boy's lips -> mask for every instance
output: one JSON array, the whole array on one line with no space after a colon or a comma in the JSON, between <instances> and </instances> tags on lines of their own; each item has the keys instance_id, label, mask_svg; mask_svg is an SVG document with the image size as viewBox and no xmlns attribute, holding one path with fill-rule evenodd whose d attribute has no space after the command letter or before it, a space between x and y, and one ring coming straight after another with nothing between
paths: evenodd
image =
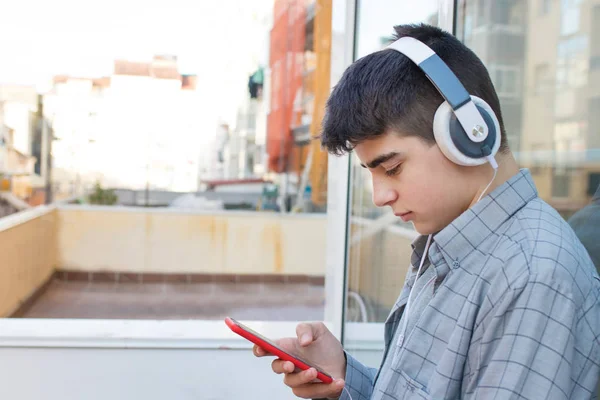
<instances>
[{"instance_id":1,"label":"boy's lips","mask_svg":"<svg viewBox=\"0 0 600 400\"><path fill-rule=\"evenodd\" d=\"M415 215L410 211L406 212L400 213L395 213L395 215L399 217L405 222L409 221Z\"/></svg>"}]
</instances>

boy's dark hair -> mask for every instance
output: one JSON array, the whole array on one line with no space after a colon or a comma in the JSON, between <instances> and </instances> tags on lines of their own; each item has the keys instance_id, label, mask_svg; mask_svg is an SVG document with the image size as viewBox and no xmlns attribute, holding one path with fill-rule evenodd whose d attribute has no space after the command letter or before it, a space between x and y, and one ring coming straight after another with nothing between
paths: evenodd
<instances>
[{"instance_id":1,"label":"boy's dark hair","mask_svg":"<svg viewBox=\"0 0 600 400\"><path fill-rule=\"evenodd\" d=\"M352 150L355 145L383 134L390 128L407 135L417 136L433 145L435 141L433 131L433 121L435 112L444 99L425 75L408 57L393 50L383 50L368 55L354 62L345 72L328 99L321 137L322 146L331 153L340 155ZM396 25L394 40L407 36L413 37L425 43L434 50L456 75L470 94L480 97L490 105L498 118L502 137L500 151L506 151L508 147L498 98L486 68L477 56L454 36L436 27L424 24Z\"/></svg>"}]
</instances>

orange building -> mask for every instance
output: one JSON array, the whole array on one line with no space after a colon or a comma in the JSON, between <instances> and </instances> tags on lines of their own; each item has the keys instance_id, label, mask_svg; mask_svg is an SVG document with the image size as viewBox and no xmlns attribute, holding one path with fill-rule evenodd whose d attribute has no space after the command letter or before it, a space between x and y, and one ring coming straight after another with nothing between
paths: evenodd
<instances>
[{"instance_id":1,"label":"orange building","mask_svg":"<svg viewBox=\"0 0 600 400\"><path fill-rule=\"evenodd\" d=\"M293 146L291 130L293 107L294 100L302 88L303 56L305 41L306 8L304 4L305 0L275 0L273 26L271 31L270 46L271 90L271 110L268 117L267 128L267 140L268 166L269 170L279 173L294 171L291 154Z\"/></svg>"},{"instance_id":2,"label":"orange building","mask_svg":"<svg viewBox=\"0 0 600 400\"><path fill-rule=\"evenodd\" d=\"M321 150L319 141L311 139L319 134L326 101L330 90L331 16L331 0L276 0L274 7L274 21L271 33L270 61L271 77L271 110L268 117L267 136L268 167L270 171L278 173L294 173L301 176L303 172L309 177L306 184L311 186L313 203L324 205L326 201L327 154Z\"/></svg>"}]
</instances>

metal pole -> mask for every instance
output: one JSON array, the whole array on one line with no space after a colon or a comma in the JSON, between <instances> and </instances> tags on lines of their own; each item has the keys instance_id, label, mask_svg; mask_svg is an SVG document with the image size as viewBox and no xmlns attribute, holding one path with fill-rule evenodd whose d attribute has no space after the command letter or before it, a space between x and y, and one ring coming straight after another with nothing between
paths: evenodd
<instances>
[{"instance_id":1,"label":"metal pole","mask_svg":"<svg viewBox=\"0 0 600 400\"><path fill-rule=\"evenodd\" d=\"M148 207L149 203L149 160L147 160L146 169L146 177L145 196L145 206Z\"/></svg>"},{"instance_id":2,"label":"metal pole","mask_svg":"<svg viewBox=\"0 0 600 400\"><path fill-rule=\"evenodd\" d=\"M52 178L51 180L52 170L51 152L52 142L52 132L48 128L48 124L44 115L43 96L44 95L38 94L38 111L37 109L38 122L41 128L41 150L40 171L45 183L45 204L51 204L53 200L52 187Z\"/></svg>"}]
</instances>

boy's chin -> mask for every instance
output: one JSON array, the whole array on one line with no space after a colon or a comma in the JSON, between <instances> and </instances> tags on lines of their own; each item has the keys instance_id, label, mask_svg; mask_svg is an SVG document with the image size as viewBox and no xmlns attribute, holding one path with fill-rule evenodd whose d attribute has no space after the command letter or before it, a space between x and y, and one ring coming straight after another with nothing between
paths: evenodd
<instances>
[{"instance_id":1,"label":"boy's chin","mask_svg":"<svg viewBox=\"0 0 600 400\"><path fill-rule=\"evenodd\" d=\"M428 235L436 233L440 230L438 227L433 224L428 224L423 222L419 222L411 221L415 230L421 235Z\"/></svg>"}]
</instances>

